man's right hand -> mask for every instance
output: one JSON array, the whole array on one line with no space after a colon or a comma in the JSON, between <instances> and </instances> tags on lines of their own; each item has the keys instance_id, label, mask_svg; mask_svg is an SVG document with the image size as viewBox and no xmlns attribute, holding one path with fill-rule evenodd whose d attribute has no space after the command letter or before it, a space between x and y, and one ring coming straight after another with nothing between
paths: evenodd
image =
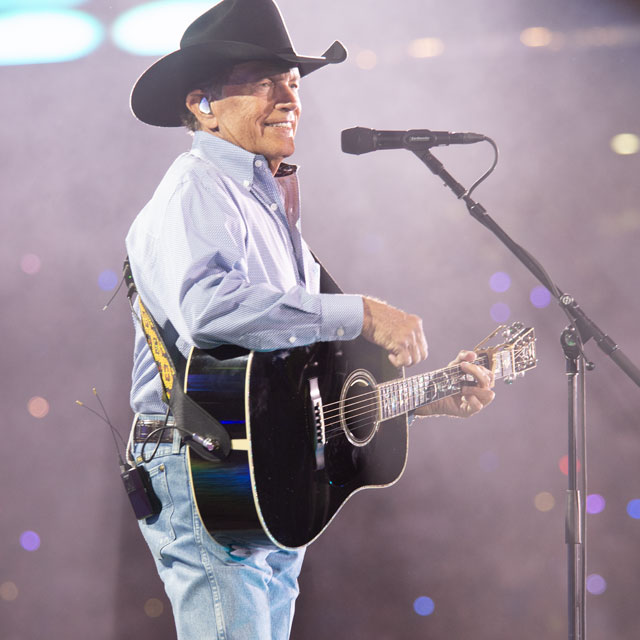
<instances>
[{"instance_id":1,"label":"man's right hand","mask_svg":"<svg viewBox=\"0 0 640 640\"><path fill-rule=\"evenodd\" d=\"M362 334L364 338L380 346L389 352L389 359L394 366L407 366L418 363L426 358L428 354L428 349L422 326L422 321L418 316L406 313L381 301L363 296L364 316Z\"/></svg>"}]
</instances>

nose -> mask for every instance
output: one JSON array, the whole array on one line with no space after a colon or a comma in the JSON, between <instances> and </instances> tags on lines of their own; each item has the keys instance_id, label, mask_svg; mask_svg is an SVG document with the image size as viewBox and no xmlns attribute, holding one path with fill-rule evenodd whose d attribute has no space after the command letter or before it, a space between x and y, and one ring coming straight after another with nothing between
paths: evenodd
<instances>
[{"instance_id":1,"label":"nose","mask_svg":"<svg viewBox=\"0 0 640 640\"><path fill-rule=\"evenodd\" d=\"M278 109L288 111L300 110L300 102L297 90L293 88L287 83L282 83L278 85L278 92L276 98L276 103L275 108Z\"/></svg>"}]
</instances>

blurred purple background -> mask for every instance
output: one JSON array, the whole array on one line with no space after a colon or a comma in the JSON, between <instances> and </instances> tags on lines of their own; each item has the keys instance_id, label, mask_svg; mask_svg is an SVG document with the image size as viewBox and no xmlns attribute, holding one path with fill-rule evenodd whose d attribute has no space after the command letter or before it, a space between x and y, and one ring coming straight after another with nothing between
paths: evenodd
<instances>
[{"instance_id":1,"label":"blurred purple background","mask_svg":"<svg viewBox=\"0 0 640 640\"><path fill-rule=\"evenodd\" d=\"M339 131L357 125L381 129L423 128L486 133L501 147L498 169L474 194L500 224L543 263L557 283L639 364L640 118L640 5L624 0L408 0L392 3L375 0L279 1L295 43L301 53L319 54L337 37L351 50L348 63L316 73L302 84L303 115L294 159L301 167L305 237L346 291L371 294L423 317L431 353L422 370L442 367L460 348L473 346L503 318L536 327L540 365L511 387L498 386L499 397L482 415L468 421L434 419L413 425L408 469L395 487L356 495L307 554L292 639L342 638L387 640L491 638L497 640L553 640L567 637L564 527L567 383L559 336L567 320L534 279L411 153L398 150L356 157L340 153ZM2 278L3 445L0 451L0 635L1 640L175 638L169 605L120 483L114 445L107 427L74 401L99 409L91 388L96 386L114 424L126 438L132 416L127 405L133 331L124 292L102 313L120 277L126 231L175 156L191 145L186 132L153 128L135 121L127 106L132 82L158 55L138 55L124 48L129 11L144 4L166 9L167 3L0 0L0 61L9 62L12 47L30 51L74 39L48 14L44 26L21 32L14 11L65 9L63 17L86 21L85 51L73 60L0 66L0 129L3 233ZM586 353L598 366L588 376L588 629L592 638L636 639L639 625L640 543L640 390L591 342ZM493 154L488 144L438 149L433 153L467 187L489 166ZM183 2L183 24L174 24L172 48L203 3ZM130 28L141 43L145 30L159 34L162 23L149 19Z\"/></svg>"}]
</instances>

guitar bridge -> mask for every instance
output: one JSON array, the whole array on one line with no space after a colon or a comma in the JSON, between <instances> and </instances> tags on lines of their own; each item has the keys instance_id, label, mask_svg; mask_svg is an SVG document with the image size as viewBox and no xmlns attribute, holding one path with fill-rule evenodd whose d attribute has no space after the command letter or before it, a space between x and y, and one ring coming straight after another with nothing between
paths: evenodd
<instances>
[{"instance_id":1,"label":"guitar bridge","mask_svg":"<svg viewBox=\"0 0 640 640\"><path fill-rule=\"evenodd\" d=\"M309 392L310 396L314 427L314 449L316 461L316 468L319 470L325 468L325 462L324 449L326 442L325 426L322 401L317 378L309 378Z\"/></svg>"}]
</instances>

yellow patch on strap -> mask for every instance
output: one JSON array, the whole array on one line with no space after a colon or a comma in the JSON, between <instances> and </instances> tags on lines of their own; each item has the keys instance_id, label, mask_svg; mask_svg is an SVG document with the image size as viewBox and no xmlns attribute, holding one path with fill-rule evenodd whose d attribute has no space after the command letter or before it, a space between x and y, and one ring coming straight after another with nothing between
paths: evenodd
<instances>
[{"instance_id":1,"label":"yellow patch on strap","mask_svg":"<svg viewBox=\"0 0 640 640\"><path fill-rule=\"evenodd\" d=\"M174 382L175 371L171 364L169 357L162 341L156 332L155 325L146 309L143 305L140 299L138 299L142 323L147 342L157 365L162 379L165 392L169 399Z\"/></svg>"}]
</instances>

